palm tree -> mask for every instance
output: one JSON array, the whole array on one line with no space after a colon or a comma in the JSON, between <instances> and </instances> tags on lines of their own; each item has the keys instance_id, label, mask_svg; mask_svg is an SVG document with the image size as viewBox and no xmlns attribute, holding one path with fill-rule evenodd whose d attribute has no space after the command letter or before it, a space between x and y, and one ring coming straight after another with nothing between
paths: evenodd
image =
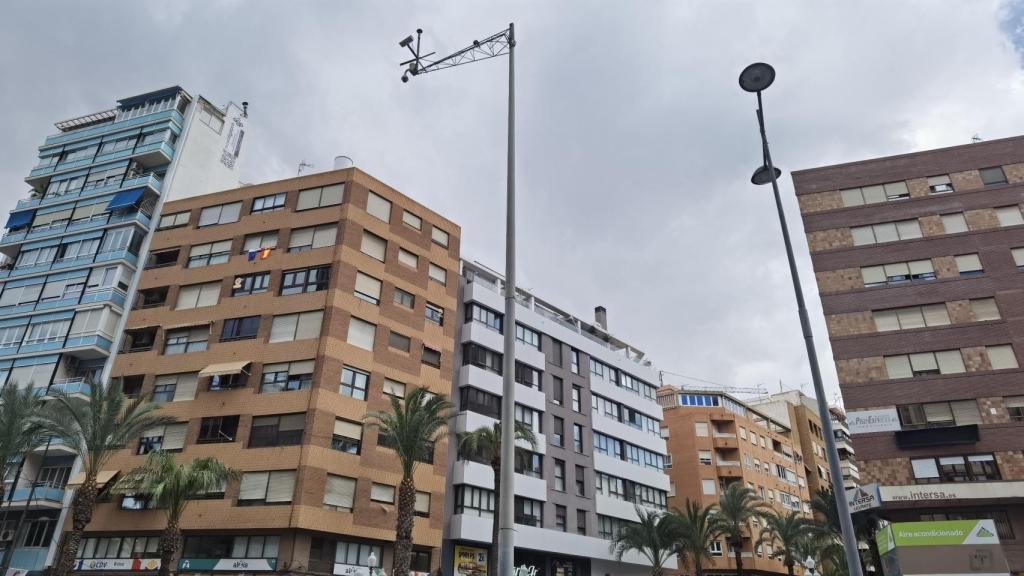
<instances>
[{"instance_id":1,"label":"palm tree","mask_svg":"<svg viewBox=\"0 0 1024 576\"><path fill-rule=\"evenodd\" d=\"M72 502L72 527L66 536L59 554L51 572L52 576L66 576L73 567L85 528L91 520L99 490L97 474L115 452L124 448L128 441L138 436L146 429L175 422L172 417L157 414L158 405L142 400L128 401L120 387L93 385L86 398L74 397L62 392L55 393L53 400L48 401L39 418L40 429L46 434L59 437L81 458L84 481L76 492Z\"/></svg>"},{"instance_id":2,"label":"palm tree","mask_svg":"<svg viewBox=\"0 0 1024 576\"><path fill-rule=\"evenodd\" d=\"M635 551L643 555L652 566L652 576L663 576L665 572L664 565L675 552L681 536L679 519L676 515L647 509L636 506L636 511L639 518L639 523L629 523L622 525L613 536L610 546L610 550L619 562L627 552Z\"/></svg>"},{"instance_id":3,"label":"palm tree","mask_svg":"<svg viewBox=\"0 0 1024 576\"><path fill-rule=\"evenodd\" d=\"M716 538L724 535L734 554L737 576L744 576L741 554L743 541L751 519L760 516L765 505L763 501L758 498L753 490L738 482L731 483L720 497L717 511L714 515L712 522Z\"/></svg>"},{"instance_id":4,"label":"palm tree","mask_svg":"<svg viewBox=\"0 0 1024 576\"><path fill-rule=\"evenodd\" d=\"M367 414L364 419L368 426L377 428L379 435L386 438L386 445L395 450L400 460L402 471L402 480L399 487L396 527L395 554L393 572L394 576L408 576L412 546L412 534L415 517L416 488L413 473L418 462L432 461L434 444L442 437L447 421L450 405L445 396L432 393L424 388L415 388L402 399L391 397L391 412L378 411Z\"/></svg>"},{"instance_id":5,"label":"palm tree","mask_svg":"<svg viewBox=\"0 0 1024 576\"><path fill-rule=\"evenodd\" d=\"M680 537L676 552L681 566L691 559L694 564L694 576L703 576L703 559L712 560L709 548L715 537L713 522L716 505L712 504L702 508L699 503L688 499L683 510L676 509L672 512L678 519L680 527Z\"/></svg>"},{"instance_id":6,"label":"palm tree","mask_svg":"<svg viewBox=\"0 0 1024 576\"><path fill-rule=\"evenodd\" d=\"M461 458L476 461L487 464L492 468L494 483L494 500L495 504L492 525L491 551L488 557L488 574L497 574L497 555L499 528L500 505L499 493L500 489L501 449L501 423L497 422L490 426L482 426L471 432L460 434L458 438L458 453ZM536 437L531 427L522 422L516 421L514 432L516 440L524 441L532 448L536 446Z\"/></svg>"},{"instance_id":7,"label":"palm tree","mask_svg":"<svg viewBox=\"0 0 1024 576\"><path fill-rule=\"evenodd\" d=\"M167 522L159 541L160 564L159 575L166 576L170 574L172 559L180 547L182 537L180 527L181 517L192 499L200 498L207 494L222 491L227 481L239 474L214 457L198 459L186 464L176 464L174 454L158 450L150 453L143 466L131 470L115 485L114 490L122 494L145 495L166 512Z\"/></svg>"},{"instance_id":8,"label":"palm tree","mask_svg":"<svg viewBox=\"0 0 1024 576\"><path fill-rule=\"evenodd\" d=\"M833 492L825 488L819 488L811 501L811 508L819 522L812 531L819 540L826 541L830 539L841 547L842 543L842 533L838 513L838 509ZM868 547L871 561L878 575L882 576L883 572L881 559L875 538L875 534L880 526L880 518L869 510L852 514L852 519L855 535L858 541L866 543ZM845 557L840 555L841 564L845 564Z\"/></svg>"},{"instance_id":9,"label":"palm tree","mask_svg":"<svg viewBox=\"0 0 1024 576\"><path fill-rule=\"evenodd\" d=\"M801 561L800 554L803 549L802 544L809 539L811 522L797 511L790 511L786 514L772 511L761 515L765 526L761 529L757 545L767 545L772 547L773 551L770 557L782 560L787 569L789 576L794 576L794 566Z\"/></svg>"},{"instance_id":10,"label":"palm tree","mask_svg":"<svg viewBox=\"0 0 1024 576\"><path fill-rule=\"evenodd\" d=\"M42 405L41 397L35 394L32 387L19 388L16 383L10 382L0 393L0 477L6 478L12 459L41 443L45 437L41 432L36 420Z\"/></svg>"}]
</instances>

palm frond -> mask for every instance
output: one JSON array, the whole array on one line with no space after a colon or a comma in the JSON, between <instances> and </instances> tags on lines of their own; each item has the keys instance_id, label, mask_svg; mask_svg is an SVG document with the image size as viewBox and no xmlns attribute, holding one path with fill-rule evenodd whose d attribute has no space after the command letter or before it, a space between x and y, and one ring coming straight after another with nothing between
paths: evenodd
<instances>
[{"instance_id":1,"label":"palm frond","mask_svg":"<svg viewBox=\"0 0 1024 576\"><path fill-rule=\"evenodd\" d=\"M391 410L370 412L363 419L367 426L378 429L379 434L385 435L398 456L402 466L404 476L410 478L417 462L427 459L434 445L442 436L446 428L451 405L445 396L432 393L424 388L414 388L402 399L391 397Z\"/></svg>"}]
</instances>

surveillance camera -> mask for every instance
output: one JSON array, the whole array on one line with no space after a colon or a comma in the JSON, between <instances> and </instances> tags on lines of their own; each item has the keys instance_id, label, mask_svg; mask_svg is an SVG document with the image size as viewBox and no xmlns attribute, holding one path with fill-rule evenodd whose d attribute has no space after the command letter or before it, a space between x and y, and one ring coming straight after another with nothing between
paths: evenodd
<instances>
[{"instance_id":1,"label":"surveillance camera","mask_svg":"<svg viewBox=\"0 0 1024 576\"><path fill-rule=\"evenodd\" d=\"M407 83L409 80L408 73L404 73L401 78L401 79L403 83Z\"/></svg>"},{"instance_id":2,"label":"surveillance camera","mask_svg":"<svg viewBox=\"0 0 1024 576\"><path fill-rule=\"evenodd\" d=\"M419 27L416 31L417 34L421 34L423 33L422 29L419 29Z\"/></svg>"},{"instance_id":3,"label":"surveillance camera","mask_svg":"<svg viewBox=\"0 0 1024 576\"><path fill-rule=\"evenodd\" d=\"M413 41L413 36L409 35L399 43L400 47L404 48L409 46Z\"/></svg>"}]
</instances>

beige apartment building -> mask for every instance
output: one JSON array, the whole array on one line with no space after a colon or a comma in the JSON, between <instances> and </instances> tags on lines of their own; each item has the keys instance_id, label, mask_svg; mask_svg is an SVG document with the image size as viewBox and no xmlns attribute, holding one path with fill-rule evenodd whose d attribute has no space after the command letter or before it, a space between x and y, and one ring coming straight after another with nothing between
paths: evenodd
<instances>
[{"instance_id":1,"label":"beige apartment building","mask_svg":"<svg viewBox=\"0 0 1024 576\"><path fill-rule=\"evenodd\" d=\"M372 554L390 572L400 468L397 457L377 431L361 425L368 411L389 409L390 399L416 386L447 395L451 389L459 263L459 227L358 169L348 168L168 202L164 205L112 373L114 385L158 403L177 423L148 431L109 462L106 478L140 465L150 450L178 451L180 462L213 455L242 473L219 493L191 504L183 522L184 546L174 571L214 573L274 571L281 573L365 574ZM80 571L96 571L121 559L120 570L142 569L155 555L156 539L164 525L163 513L141 496L111 496L99 505L82 546ZM413 567L418 573L435 573L440 562L447 445L440 441L431 460L416 469L417 499Z\"/></svg>"},{"instance_id":2,"label":"beige apartment building","mask_svg":"<svg viewBox=\"0 0 1024 576\"><path fill-rule=\"evenodd\" d=\"M658 389L657 398L663 409L662 436L666 438L672 465L665 468L671 480L668 507L684 509L687 500L697 501L703 506L716 503L724 490L731 484L739 482L749 487L778 512L801 511L809 514L809 494L798 433L777 420L729 395L721 392L693 391L666 386ZM781 561L770 558L772 550L753 545L760 531L760 523L755 521L741 551L746 572L757 574L783 574L788 571ZM736 572L735 561L727 543L721 538L710 547L713 561L704 565L705 573L728 574ZM679 566L680 570L691 574L692 567Z\"/></svg>"},{"instance_id":3,"label":"beige apartment building","mask_svg":"<svg viewBox=\"0 0 1024 576\"><path fill-rule=\"evenodd\" d=\"M817 400L797 390L791 390L757 400L750 404L756 409L770 416L792 430L798 447L804 469L809 491L812 496L820 489L831 489L831 476L825 449L825 442L821 419L818 413Z\"/></svg>"}]
</instances>

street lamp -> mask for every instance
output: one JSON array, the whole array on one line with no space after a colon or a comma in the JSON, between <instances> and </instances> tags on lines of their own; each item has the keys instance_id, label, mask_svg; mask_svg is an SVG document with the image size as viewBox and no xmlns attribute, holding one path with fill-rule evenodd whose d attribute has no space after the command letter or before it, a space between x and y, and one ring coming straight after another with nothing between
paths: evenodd
<instances>
[{"instance_id":1,"label":"street lamp","mask_svg":"<svg viewBox=\"0 0 1024 576\"><path fill-rule=\"evenodd\" d=\"M371 576L385 576L385 573L383 569L377 569L378 559L375 553L372 550L367 558L367 563Z\"/></svg>"},{"instance_id":2,"label":"street lamp","mask_svg":"<svg viewBox=\"0 0 1024 576\"><path fill-rule=\"evenodd\" d=\"M409 35L399 42L399 46L410 51L414 58L401 63L406 69L400 80L407 83L411 77L508 54L509 69L508 86L507 172L506 225L506 244L504 300L503 389L501 447L499 541L497 545L498 576L514 576L514 522L515 402L515 299L516 295L515 272L515 149L514 50L515 46L514 25L510 23L508 28L439 59L428 59L435 53L421 54L420 47L421 28L416 30L415 48L413 35Z\"/></svg>"},{"instance_id":3,"label":"street lamp","mask_svg":"<svg viewBox=\"0 0 1024 576\"><path fill-rule=\"evenodd\" d=\"M821 419L831 478L832 489L835 496L842 533L846 560L850 576L862 576L856 537L846 497L833 430L815 348L812 331L804 299L777 181L782 172L772 164L765 128L762 100L762 92L772 84L775 78L775 68L765 63L755 63L746 67L740 74L739 83L743 90L756 93L758 106L756 111L762 144L763 165L756 169L751 178L751 182L756 185L772 184L775 201L789 264L809 364Z\"/></svg>"},{"instance_id":4,"label":"street lamp","mask_svg":"<svg viewBox=\"0 0 1024 576\"><path fill-rule=\"evenodd\" d=\"M808 556L804 561L803 564L807 572L807 576L816 576L817 573L815 572L816 562L812 557Z\"/></svg>"}]
</instances>

